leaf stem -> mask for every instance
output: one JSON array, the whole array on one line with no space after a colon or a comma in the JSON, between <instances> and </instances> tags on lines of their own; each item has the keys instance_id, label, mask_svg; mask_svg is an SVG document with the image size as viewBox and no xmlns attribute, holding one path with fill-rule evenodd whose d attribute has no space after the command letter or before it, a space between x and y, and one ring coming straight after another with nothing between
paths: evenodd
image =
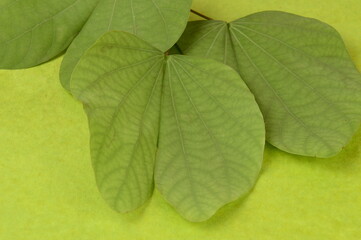
<instances>
[{"instance_id":1,"label":"leaf stem","mask_svg":"<svg viewBox=\"0 0 361 240\"><path fill-rule=\"evenodd\" d=\"M190 10L191 12L192 13L201 17L207 20L213 20L213 19L198 12L192 9Z\"/></svg>"}]
</instances>

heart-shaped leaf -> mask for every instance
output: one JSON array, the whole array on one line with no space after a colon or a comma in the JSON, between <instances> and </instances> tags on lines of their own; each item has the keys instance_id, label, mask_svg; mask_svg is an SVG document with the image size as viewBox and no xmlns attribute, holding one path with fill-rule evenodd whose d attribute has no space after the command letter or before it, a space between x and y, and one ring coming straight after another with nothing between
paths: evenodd
<instances>
[{"instance_id":1,"label":"heart-shaped leaf","mask_svg":"<svg viewBox=\"0 0 361 240\"><path fill-rule=\"evenodd\" d=\"M335 155L346 145L360 125L361 115L361 77L353 64L339 35L333 28L317 20L282 12L269 11L254 14L229 23L214 20L190 22L178 45L184 54L209 57L226 63L236 69L255 95L265 119L268 141L275 146L288 152L307 156L328 157Z\"/></svg>"},{"instance_id":2,"label":"heart-shaped leaf","mask_svg":"<svg viewBox=\"0 0 361 240\"><path fill-rule=\"evenodd\" d=\"M82 27L99 0L29 0L25 1L15 0L2 0L0 6L0 68L14 69L31 67L40 64L49 60L56 56L66 49Z\"/></svg>"},{"instance_id":3,"label":"heart-shaped leaf","mask_svg":"<svg viewBox=\"0 0 361 240\"><path fill-rule=\"evenodd\" d=\"M164 52L170 48L180 37L186 26L189 15L191 0L176 0L172 1L166 0L102 0L98 5L87 23L79 35L70 46L65 56L61 67L60 76L61 83L65 89L69 90L69 82L75 66L84 52L101 36L108 31L113 30L127 31L134 34Z\"/></svg>"},{"instance_id":4,"label":"heart-shaped leaf","mask_svg":"<svg viewBox=\"0 0 361 240\"><path fill-rule=\"evenodd\" d=\"M247 193L253 186L259 173L262 161L265 133L262 115L252 95L237 73L229 67L213 60L194 57L177 55L167 56L149 44L130 33L122 32L111 32L104 35L83 55L74 71L70 84L72 93L84 104L89 120L92 160L99 189L106 201L115 209L122 212L131 210L138 207L150 197L153 184L153 168L155 163L155 176L156 186L168 201L187 219L193 221L202 221L207 219L221 206Z\"/></svg>"}]
</instances>

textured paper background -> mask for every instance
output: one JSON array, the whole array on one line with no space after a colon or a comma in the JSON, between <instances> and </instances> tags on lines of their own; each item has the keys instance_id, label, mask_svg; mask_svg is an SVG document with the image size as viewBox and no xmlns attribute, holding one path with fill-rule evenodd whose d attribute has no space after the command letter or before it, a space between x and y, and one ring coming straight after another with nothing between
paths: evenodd
<instances>
[{"instance_id":1,"label":"textured paper background","mask_svg":"<svg viewBox=\"0 0 361 240\"><path fill-rule=\"evenodd\" d=\"M223 208L215 217L205 223L190 223L184 220L165 202L157 191L149 202L142 208L129 214L119 214L109 209L100 196L96 188L90 163L87 123L81 104L77 102L61 88L58 77L60 58L49 63L31 69L14 71L0 71L0 240L74 239L79 240L113 240L117 239L142 240L231 240L236 239L291 240L357 240L361 239L361 129L341 154L331 159L317 159L300 157L284 153L270 146L266 148L265 161L261 177L253 191L248 197ZM303 0L292 1L276 0L250 1L240 0L194 0L193 9L217 19L231 20L260 10L282 10L320 19L334 26L342 35L357 67L361 70L361 0L329 0L325 1Z\"/></svg>"}]
</instances>

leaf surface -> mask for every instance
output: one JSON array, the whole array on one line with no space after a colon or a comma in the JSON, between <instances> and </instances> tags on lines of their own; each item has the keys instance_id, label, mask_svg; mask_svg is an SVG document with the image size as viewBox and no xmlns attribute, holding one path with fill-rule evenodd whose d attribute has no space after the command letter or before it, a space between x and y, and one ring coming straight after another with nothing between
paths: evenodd
<instances>
[{"instance_id":1,"label":"leaf surface","mask_svg":"<svg viewBox=\"0 0 361 240\"><path fill-rule=\"evenodd\" d=\"M88 118L91 138L90 144L93 166L98 187L103 197L111 207L120 212L130 211L140 206L151 196L153 189L153 172L158 134L161 85L163 74L163 53L143 41L128 33L109 33L100 39L83 57L79 63L72 77L71 88L72 92L84 105Z\"/></svg>"},{"instance_id":2,"label":"leaf surface","mask_svg":"<svg viewBox=\"0 0 361 240\"><path fill-rule=\"evenodd\" d=\"M122 212L129 211L143 204L151 195L153 183L153 168L157 188L182 216L191 221L203 221L212 216L217 209L245 194L253 187L261 167L265 137L263 118L253 96L236 72L229 67L212 60L194 57L176 55L168 56L132 34L124 32L111 32L106 34L83 55L74 71L71 81L71 91L84 104L88 117L91 136L91 148L92 160L99 189L106 201L115 209Z\"/></svg>"},{"instance_id":3,"label":"leaf surface","mask_svg":"<svg viewBox=\"0 0 361 240\"><path fill-rule=\"evenodd\" d=\"M206 21L195 21L189 22L185 31L182 36L178 42L178 44L183 53L187 55L201 56L217 60L223 63L228 65L237 70L238 68L236 57L233 49L230 34L227 23L223 21L215 20L208 20Z\"/></svg>"},{"instance_id":4,"label":"leaf surface","mask_svg":"<svg viewBox=\"0 0 361 240\"><path fill-rule=\"evenodd\" d=\"M211 60L186 56L175 55L168 57L163 85L163 98L162 102L159 143L159 149L155 172L155 178L156 186L164 196L177 210L182 216L191 221L204 221L213 215L218 208L248 193L253 186L259 173L262 163L265 133L263 119L254 97L235 71L224 65Z\"/></svg>"},{"instance_id":5,"label":"leaf surface","mask_svg":"<svg viewBox=\"0 0 361 240\"><path fill-rule=\"evenodd\" d=\"M176 0L172 1L166 0L102 0L98 5L87 23L79 35L70 46L65 56L61 67L60 76L61 84L69 91L69 81L75 66L84 52L101 36L108 31L115 30L124 31L132 33L164 52L170 48L178 40L186 26L189 15L191 0Z\"/></svg>"},{"instance_id":6,"label":"leaf surface","mask_svg":"<svg viewBox=\"0 0 361 240\"><path fill-rule=\"evenodd\" d=\"M88 18L98 1L99 0L65 0L61 1L57 0L14 0L12 1L6 1L0 5L0 68L12 69L32 67L52 59L66 49L77 34Z\"/></svg>"},{"instance_id":7,"label":"leaf surface","mask_svg":"<svg viewBox=\"0 0 361 240\"><path fill-rule=\"evenodd\" d=\"M190 23L178 44L184 54L206 56L226 63L236 69L255 95L265 119L268 142L285 151L296 154L319 157L329 157L338 153L349 141L360 125L361 115L361 77L351 60L340 36L332 27L317 20L282 12L268 11L253 14L229 23L217 21L199 21ZM232 43L230 44L224 40L229 35Z\"/></svg>"}]
</instances>

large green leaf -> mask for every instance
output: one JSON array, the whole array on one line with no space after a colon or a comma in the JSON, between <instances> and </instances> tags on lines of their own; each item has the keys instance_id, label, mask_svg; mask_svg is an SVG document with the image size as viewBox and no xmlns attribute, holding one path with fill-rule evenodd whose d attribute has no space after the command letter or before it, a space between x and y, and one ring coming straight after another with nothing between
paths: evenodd
<instances>
[{"instance_id":1,"label":"large green leaf","mask_svg":"<svg viewBox=\"0 0 361 240\"><path fill-rule=\"evenodd\" d=\"M353 64L339 35L333 28L317 20L282 12L269 11L254 14L229 23L218 21L199 21L190 23L178 44L184 54L206 56L227 63L237 70L255 95L265 119L268 141L275 146L288 152L307 156L328 157L335 155L345 146L360 125L361 113L361 77Z\"/></svg>"},{"instance_id":2,"label":"large green leaf","mask_svg":"<svg viewBox=\"0 0 361 240\"><path fill-rule=\"evenodd\" d=\"M117 30L126 31L134 34L146 41L160 50L164 52L170 48L178 40L186 26L190 10L191 0L177 0L173 1L165 0L102 0L97 7L87 23L79 35L70 46L65 56L61 67L60 78L62 85L69 91L69 80L76 64L84 52L101 36L108 31L113 30Z\"/></svg>"},{"instance_id":3,"label":"large green leaf","mask_svg":"<svg viewBox=\"0 0 361 240\"><path fill-rule=\"evenodd\" d=\"M159 149L155 172L156 186L169 202L187 219L191 221L203 221L212 216L219 207L244 195L252 188L258 175L262 162L265 133L263 118L253 96L240 78L238 74L225 65L206 59L175 55L168 58L163 87L159 143Z\"/></svg>"},{"instance_id":4,"label":"large green leaf","mask_svg":"<svg viewBox=\"0 0 361 240\"><path fill-rule=\"evenodd\" d=\"M123 212L137 208L151 196L153 182L153 170L155 158L155 175L156 185L168 201L186 218L192 221L206 220L221 206L245 194L253 187L261 167L265 137L263 118L253 96L236 72L229 67L212 60L180 55L166 56L160 51L130 33L122 32L111 32L104 35L82 56L73 73L70 84L72 93L84 104L88 117L91 136L91 148L92 160L99 189L103 196L112 207ZM159 151L156 158L157 145Z\"/></svg>"},{"instance_id":5,"label":"large green leaf","mask_svg":"<svg viewBox=\"0 0 361 240\"><path fill-rule=\"evenodd\" d=\"M13 69L31 67L47 61L56 56L66 49L73 39L78 33L99 0L15 0L9 1L7 0L0 3L0 68Z\"/></svg>"},{"instance_id":6,"label":"large green leaf","mask_svg":"<svg viewBox=\"0 0 361 240\"><path fill-rule=\"evenodd\" d=\"M121 212L132 210L140 206L151 196L153 188L153 172L158 134L161 84L163 76L163 62L164 56L161 52L130 34L122 33L110 33L101 38L86 54L79 63L72 78L71 87L72 93L83 102L88 116L91 138L90 145L93 165L98 186L101 193L110 206Z\"/></svg>"}]
</instances>

